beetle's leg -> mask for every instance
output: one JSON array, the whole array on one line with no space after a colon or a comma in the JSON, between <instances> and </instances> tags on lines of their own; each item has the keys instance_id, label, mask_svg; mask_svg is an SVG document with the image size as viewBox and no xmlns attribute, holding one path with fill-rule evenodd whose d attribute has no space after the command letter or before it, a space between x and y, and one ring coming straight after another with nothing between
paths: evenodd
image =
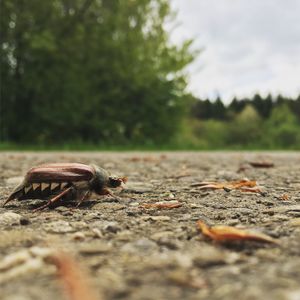
<instances>
[{"instance_id":1,"label":"beetle's leg","mask_svg":"<svg viewBox=\"0 0 300 300\"><path fill-rule=\"evenodd\" d=\"M79 201L78 202L76 206L75 207L76 209L79 205L80 207L80 205L82 202L90 197L91 193L90 191L86 191Z\"/></svg>"},{"instance_id":2,"label":"beetle's leg","mask_svg":"<svg viewBox=\"0 0 300 300\"><path fill-rule=\"evenodd\" d=\"M107 188L103 188L101 192L100 191L99 195L109 195L113 197L114 197L114 194L108 189Z\"/></svg>"},{"instance_id":3,"label":"beetle's leg","mask_svg":"<svg viewBox=\"0 0 300 300\"><path fill-rule=\"evenodd\" d=\"M25 186L24 182L22 182L22 183L18 185L5 201L3 205L4 206L9 202L13 200L18 199L18 197L20 197L23 193L23 189Z\"/></svg>"},{"instance_id":4,"label":"beetle's leg","mask_svg":"<svg viewBox=\"0 0 300 300\"><path fill-rule=\"evenodd\" d=\"M55 202L61 199L64 195L70 191L73 187L72 186L64 190L59 194L49 200L46 204L39 207L33 210L33 212L39 211L45 209L47 207L48 207Z\"/></svg>"}]
</instances>

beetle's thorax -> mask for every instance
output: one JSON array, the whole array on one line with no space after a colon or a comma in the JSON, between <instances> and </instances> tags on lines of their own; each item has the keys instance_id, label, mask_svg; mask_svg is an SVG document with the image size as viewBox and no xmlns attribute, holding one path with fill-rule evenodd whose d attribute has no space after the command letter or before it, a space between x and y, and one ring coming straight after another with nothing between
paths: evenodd
<instances>
[{"instance_id":1,"label":"beetle's thorax","mask_svg":"<svg viewBox=\"0 0 300 300\"><path fill-rule=\"evenodd\" d=\"M109 173L105 170L102 168L95 165L90 165L94 168L95 172L93 179L91 179L89 183L90 187L91 190L97 193L100 193L103 189L104 188L108 186L109 178Z\"/></svg>"}]
</instances>

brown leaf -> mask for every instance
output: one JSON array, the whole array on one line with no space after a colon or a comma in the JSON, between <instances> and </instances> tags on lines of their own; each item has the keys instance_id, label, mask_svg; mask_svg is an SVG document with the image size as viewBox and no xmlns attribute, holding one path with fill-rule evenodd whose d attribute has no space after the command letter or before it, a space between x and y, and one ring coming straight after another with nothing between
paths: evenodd
<instances>
[{"instance_id":1,"label":"brown leaf","mask_svg":"<svg viewBox=\"0 0 300 300\"><path fill-rule=\"evenodd\" d=\"M249 162L250 165L255 168L270 168L274 167L274 163L265 161L256 161L258 162L252 161L254 162Z\"/></svg>"},{"instance_id":2,"label":"brown leaf","mask_svg":"<svg viewBox=\"0 0 300 300\"><path fill-rule=\"evenodd\" d=\"M133 162L150 162L157 163L163 160L167 159L167 156L163 154L157 157L158 156L143 156L145 157L136 156L129 158L126 160Z\"/></svg>"},{"instance_id":3,"label":"brown leaf","mask_svg":"<svg viewBox=\"0 0 300 300\"><path fill-rule=\"evenodd\" d=\"M198 219L197 224L199 228L205 236L207 236L213 240L220 242L233 241L244 241L242 240L249 241L253 241L278 244L278 241L265 234L254 232L243 230L234 227L228 226L222 226L224 225L209 227L202 221Z\"/></svg>"},{"instance_id":4,"label":"brown leaf","mask_svg":"<svg viewBox=\"0 0 300 300\"><path fill-rule=\"evenodd\" d=\"M51 262L56 266L58 271L58 275L61 280L65 290L66 294L70 300L98 300L103 298L101 296L100 299L98 294L96 298L96 294L94 290L92 290L87 281L87 277L76 262L69 256L60 252L59 254L51 256Z\"/></svg>"},{"instance_id":5,"label":"brown leaf","mask_svg":"<svg viewBox=\"0 0 300 300\"><path fill-rule=\"evenodd\" d=\"M256 181L245 180L241 180L239 181L219 182L202 182L190 185L192 186L190 187L200 187L201 190L210 189L225 189L229 190L236 189L240 189L244 187L248 187L251 188L256 187L257 183Z\"/></svg>"},{"instance_id":6,"label":"brown leaf","mask_svg":"<svg viewBox=\"0 0 300 300\"><path fill-rule=\"evenodd\" d=\"M241 190L239 191L246 192L258 193L264 196L267 194L261 190L261 189L257 187L251 188L244 187L239 189Z\"/></svg>"},{"instance_id":7,"label":"brown leaf","mask_svg":"<svg viewBox=\"0 0 300 300\"><path fill-rule=\"evenodd\" d=\"M150 208L165 209L170 209L177 208L182 206L182 203L180 203L176 201L170 201L168 202L162 202L150 203L146 203L139 205L143 208L150 209Z\"/></svg>"},{"instance_id":8,"label":"brown leaf","mask_svg":"<svg viewBox=\"0 0 300 300\"><path fill-rule=\"evenodd\" d=\"M287 194L283 194L280 196L279 197L280 200L286 200L284 201L289 200L289 195Z\"/></svg>"}]
</instances>

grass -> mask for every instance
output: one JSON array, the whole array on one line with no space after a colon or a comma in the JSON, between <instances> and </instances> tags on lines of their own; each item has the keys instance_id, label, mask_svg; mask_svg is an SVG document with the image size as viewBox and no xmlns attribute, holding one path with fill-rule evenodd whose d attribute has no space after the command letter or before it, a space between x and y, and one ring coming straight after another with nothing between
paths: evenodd
<instances>
[{"instance_id":1,"label":"grass","mask_svg":"<svg viewBox=\"0 0 300 300\"><path fill-rule=\"evenodd\" d=\"M19 144L7 142L3 143L0 143L0 151L121 151L188 151L259 151L296 151L300 149L296 147L295 148L291 147L287 148L273 146L271 147L262 147L258 145L248 146L238 145L222 147L216 147L202 146L190 144L183 144L145 145L105 145L101 144L97 145L93 144L74 144L70 143L64 144L47 145L41 144Z\"/></svg>"}]
</instances>

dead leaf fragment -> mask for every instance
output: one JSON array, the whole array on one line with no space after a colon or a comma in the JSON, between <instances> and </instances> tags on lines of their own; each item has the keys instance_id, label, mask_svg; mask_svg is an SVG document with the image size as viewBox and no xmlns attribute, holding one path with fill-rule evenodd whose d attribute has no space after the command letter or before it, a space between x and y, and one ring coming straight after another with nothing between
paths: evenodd
<instances>
[{"instance_id":1,"label":"dead leaf fragment","mask_svg":"<svg viewBox=\"0 0 300 300\"><path fill-rule=\"evenodd\" d=\"M287 194L283 194L277 198L281 199L279 200L285 200L283 201L289 200L289 195Z\"/></svg>"},{"instance_id":2,"label":"dead leaf fragment","mask_svg":"<svg viewBox=\"0 0 300 300\"><path fill-rule=\"evenodd\" d=\"M240 190L246 187L248 188L252 188L257 187L257 182L253 180L253 181L245 179L237 181L219 182L203 182L192 184L191 187L199 187L199 189L203 190L207 190L211 189L213 190L220 189L224 189L229 191L233 189L238 189Z\"/></svg>"},{"instance_id":3,"label":"dead leaf fragment","mask_svg":"<svg viewBox=\"0 0 300 300\"><path fill-rule=\"evenodd\" d=\"M198 219L197 224L199 228L205 236L207 236L213 240L220 242L233 241L252 241L268 243L273 243L278 244L278 241L265 234L249 231L240 229L230 226L222 226L224 225L210 227L206 225L203 221L199 220Z\"/></svg>"},{"instance_id":4,"label":"dead leaf fragment","mask_svg":"<svg viewBox=\"0 0 300 300\"><path fill-rule=\"evenodd\" d=\"M266 161L256 161L258 162L253 161L248 163L250 164L250 165L255 168L270 168L274 167L274 163Z\"/></svg>"},{"instance_id":5,"label":"dead leaf fragment","mask_svg":"<svg viewBox=\"0 0 300 300\"><path fill-rule=\"evenodd\" d=\"M102 297L96 297L96 294L94 290L92 290L87 281L87 278L85 274L80 268L78 264L69 256L60 252L59 254L51 256L51 262L57 267L58 275L62 282L65 289L66 294L70 300L91 300L102 299Z\"/></svg>"},{"instance_id":6,"label":"dead leaf fragment","mask_svg":"<svg viewBox=\"0 0 300 300\"><path fill-rule=\"evenodd\" d=\"M128 161L135 162L150 162L157 163L163 160L167 159L167 156L163 154L157 157L158 156L146 156L142 157L138 156L134 156L127 159Z\"/></svg>"},{"instance_id":7,"label":"dead leaf fragment","mask_svg":"<svg viewBox=\"0 0 300 300\"><path fill-rule=\"evenodd\" d=\"M150 209L150 208L165 209L170 209L177 208L182 206L182 203L181 203L177 201L161 201L163 202L150 203L146 203L139 205L143 208Z\"/></svg>"}]
</instances>

